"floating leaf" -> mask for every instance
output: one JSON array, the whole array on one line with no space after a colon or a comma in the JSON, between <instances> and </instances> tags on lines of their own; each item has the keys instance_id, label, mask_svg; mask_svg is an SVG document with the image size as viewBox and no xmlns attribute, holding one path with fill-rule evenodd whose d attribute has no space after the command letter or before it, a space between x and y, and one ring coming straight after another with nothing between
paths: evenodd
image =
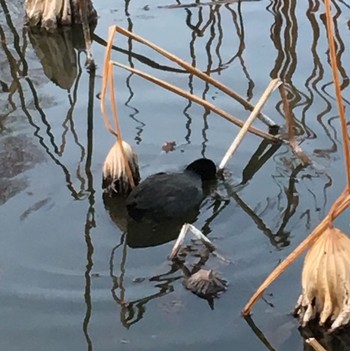
<instances>
[{"instance_id":1,"label":"floating leaf","mask_svg":"<svg viewBox=\"0 0 350 351\"><path fill-rule=\"evenodd\" d=\"M166 153L170 152L175 150L176 146L176 142L172 141L166 141L162 146L162 150Z\"/></svg>"}]
</instances>

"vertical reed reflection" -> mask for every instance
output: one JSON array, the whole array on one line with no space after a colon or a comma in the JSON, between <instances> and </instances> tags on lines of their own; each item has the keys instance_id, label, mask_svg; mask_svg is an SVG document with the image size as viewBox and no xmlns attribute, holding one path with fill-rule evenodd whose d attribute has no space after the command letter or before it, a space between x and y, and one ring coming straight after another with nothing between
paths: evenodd
<instances>
[{"instance_id":1,"label":"vertical reed reflection","mask_svg":"<svg viewBox=\"0 0 350 351\"><path fill-rule=\"evenodd\" d=\"M74 123L73 114L78 98L78 91L79 85L83 70L80 63L80 58L77 62L78 66L78 71L76 79L73 86L73 94L69 91L68 99L71 106L68 111L66 118L62 124L64 130L62 134L61 144L59 152L59 156L62 156L64 152L67 141L67 134L70 128L73 135L74 140L77 145L81 150L81 162L85 155L85 151L83 145L79 141L78 136L75 130Z\"/></svg>"},{"instance_id":2,"label":"vertical reed reflection","mask_svg":"<svg viewBox=\"0 0 350 351\"><path fill-rule=\"evenodd\" d=\"M134 92L132 88L131 82L132 82L133 73L130 73L126 80L126 85L129 92L129 97L124 104L126 106L132 111L129 115L130 118L135 121L137 125L136 128L136 134L135 138L136 144L140 144L142 140L142 136L143 130L146 124L137 118L135 117L139 114L139 110L135 107L131 105L131 102L134 97ZM124 5L124 11L128 24L128 30L133 33L133 24L130 12L129 11L130 0L125 0ZM128 38L127 42L128 44L128 60L130 67L134 67L133 58L132 51L133 53L133 42L131 38Z\"/></svg>"},{"instance_id":3,"label":"vertical reed reflection","mask_svg":"<svg viewBox=\"0 0 350 351\"><path fill-rule=\"evenodd\" d=\"M191 35L191 39L189 43L189 47L192 67L196 67L196 60L195 47L197 36L201 36L200 27L203 22L202 8L200 8L198 12L198 18L197 23L193 25L191 21L193 14L189 9L185 9L186 13L187 13L186 18L186 24L192 31ZM192 131L191 129L192 119L190 115L190 109L192 105L192 101L188 99L188 103L184 108L183 112L187 120L185 125L187 132L185 136L185 140L189 145L190 141ZM193 74L189 74L188 81L189 93L194 94L194 87L193 82L194 78Z\"/></svg>"},{"instance_id":4,"label":"vertical reed reflection","mask_svg":"<svg viewBox=\"0 0 350 351\"><path fill-rule=\"evenodd\" d=\"M87 116L87 148L85 166L85 173L87 180L88 201L89 205L86 217L85 228L85 238L87 249L87 261L85 273L85 289L84 296L86 307L86 311L83 323L83 330L87 345L87 351L93 351L93 345L88 329L92 311L91 286L91 273L93 266L93 258L94 248L91 236L91 229L96 227L95 216L95 192L93 179L93 175L91 170L93 151L93 112L94 102L95 71L89 71L89 90Z\"/></svg>"},{"instance_id":5,"label":"vertical reed reflection","mask_svg":"<svg viewBox=\"0 0 350 351\"><path fill-rule=\"evenodd\" d=\"M236 58L238 58L244 74L247 79L248 84L247 93L246 93L248 101L252 99L253 95L253 91L255 84L251 77L247 67L245 63L244 56L244 52L246 47L245 42L245 32L243 20L242 9L242 4L240 0L237 5L237 13L232 9L230 4L225 5L225 7L231 14L233 23L235 27L237 36L239 39L239 46L237 51L234 56L227 61L221 66L228 66L234 62Z\"/></svg>"},{"instance_id":6,"label":"vertical reed reflection","mask_svg":"<svg viewBox=\"0 0 350 351\"><path fill-rule=\"evenodd\" d=\"M24 40L23 45L23 52L21 49L20 41L20 37L14 25L9 12L8 7L5 0L0 0L0 4L2 8L6 18L6 22L10 30L13 35L13 45L19 57L19 59L16 63L16 65L19 75L23 77L27 75L28 73L28 65L25 59L24 50L25 52L26 43ZM22 65L22 70L20 69L20 65Z\"/></svg>"},{"instance_id":7,"label":"vertical reed reflection","mask_svg":"<svg viewBox=\"0 0 350 351\"><path fill-rule=\"evenodd\" d=\"M277 51L277 57L274 66L271 71L271 78L280 77L288 83L288 96L295 118L298 130L297 134L301 134L305 132L307 138L316 139L315 125L312 123L314 114L323 132L329 140L331 145L327 147L317 148L314 150L315 154L324 158L337 151L337 136L334 129L331 124L333 116L328 115L332 111L334 98L332 93L326 92L331 85L331 81L324 83L325 74L324 63L328 66L328 62L322 62L324 55L323 41L320 40L320 23L323 23L324 29L323 33L326 34L326 29L324 15L321 13L323 4L317 0L309 0L306 16L309 21L311 30L312 40L310 51L313 59L313 67L305 81L306 92L303 92L293 85L292 80L297 67L298 59L297 55L298 31L298 23L296 13L296 2L290 0L280 1L276 1L272 0L267 9L274 17L274 22L271 28L271 39ZM332 2L336 11L333 18L337 47L337 58L340 72L343 79L342 89L345 89L349 84L349 79L345 69L342 64L342 58L345 48L338 26L337 20L341 14L340 6L336 2ZM308 55L304 48L302 52L302 57L307 59ZM275 108L283 115L280 103ZM296 118L300 107L301 108L300 119ZM315 108L319 109L315 113Z\"/></svg>"},{"instance_id":8,"label":"vertical reed reflection","mask_svg":"<svg viewBox=\"0 0 350 351\"><path fill-rule=\"evenodd\" d=\"M286 83L290 83L292 81L292 77L296 69L298 60L297 59L296 51L298 35L298 23L296 15L296 10L297 2L290 0L279 1L272 0L267 8L270 13L271 11L275 21L271 28L271 39L273 42L277 51L277 56L274 67L271 72L271 78L282 78Z\"/></svg>"},{"instance_id":9,"label":"vertical reed reflection","mask_svg":"<svg viewBox=\"0 0 350 351\"><path fill-rule=\"evenodd\" d=\"M266 348L267 350L272 351L277 351L272 346L261 330L257 327L254 321L251 316L247 315L249 316L244 316L244 318L247 323L254 333L256 335Z\"/></svg>"},{"instance_id":10,"label":"vertical reed reflection","mask_svg":"<svg viewBox=\"0 0 350 351\"><path fill-rule=\"evenodd\" d=\"M302 134L307 127L301 123L294 113L295 107L304 104L304 94L293 85L292 81L297 68L298 60L297 50L298 38L298 20L296 15L297 5L295 1L290 0L278 1L272 0L267 8L267 9L274 17L274 22L271 27L270 33L271 33L270 37L276 49L277 53L275 64L270 73L271 78L281 78L286 84L289 103L292 109L292 114L294 118L296 130L295 131L298 135ZM282 110L282 103L280 102L276 105L276 110L279 111L281 116L285 116Z\"/></svg>"},{"instance_id":11,"label":"vertical reed reflection","mask_svg":"<svg viewBox=\"0 0 350 351\"><path fill-rule=\"evenodd\" d=\"M12 77L12 81L11 85L13 88L8 98L13 109L17 111L17 106L13 99L14 95L17 91L19 99L21 108L28 120L28 122L34 129L34 136L39 140L39 144L43 147L45 151L54 162L61 167L65 175L67 186L71 193L73 197L77 199L79 198L78 194L75 190L72 183L70 174L66 166L59 161L50 150L50 148L46 145L44 137L40 135L41 128L34 120L31 114L27 108L27 104L25 96L25 92L22 87L20 78L18 73L19 73L16 69L16 59L7 47L6 42L7 42L4 30L0 25L0 36L2 47L8 62L10 68L10 72ZM34 85L29 77L26 77L25 80L28 84L34 98L34 101L38 101L38 96L35 89ZM43 112L36 103L36 109L39 108L39 112L42 117Z\"/></svg>"},{"instance_id":12,"label":"vertical reed reflection","mask_svg":"<svg viewBox=\"0 0 350 351\"><path fill-rule=\"evenodd\" d=\"M42 97L40 98L35 85L27 73L28 65L25 59L25 49L27 46L26 36L27 32L22 33L24 36L22 49L20 46L18 34L6 7L5 1L0 1L0 4L7 15L6 21L9 29L13 36L14 43L16 43L15 52L19 59L8 48L6 43L11 41L6 37L4 29L0 26L0 32L1 44L7 60L12 79L11 88L8 95L8 100L13 110L17 110L17 103L14 99L17 93L19 100L19 106L27 118L29 123L34 129L34 137L36 137L48 156L62 169L65 176L67 187L75 199L79 199L85 196L85 179L81 176L80 168L85 155L85 151L84 147L79 140L73 121L73 113L75 105L77 101L77 93L81 71L80 62L77 63L80 69L80 73L77 78L73 90L73 98L65 120L62 125L64 129L61 136L62 142L60 148L56 143L53 129L41 105ZM66 138L68 129L67 125L68 121L74 142L80 150L80 160L76 169L75 174L80 184L80 190L75 190L74 181L68 168L61 159L65 150ZM32 105L30 109L35 111L39 115L39 119L33 118L33 112L28 109L28 104ZM35 35L34 45L40 45L40 36ZM31 95L32 100L29 104L27 101ZM21 80L21 75L25 73L25 78ZM27 87L23 87L23 82L27 83ZM19 69L22 64L23 70ZM46 141L48 136L49 144Z\"/></svg>"},{"instance_id":13,"label":"vertical reed reflection","mask_svg":"<svg viewBox=\"0 0 350 351\"><path fill-rule=\"evenodd\" d=\"M212 49L218 58L218 68L213 71L221 71L222 60L220 51L223 40L223 31L220 11L221 5L214 5L209 7L208 21L204 21L203 7L200 7L194 10L190 10L189 8L185 8L186 14L186 26L192 30L191 39L189 44L189 48L191 60L191 64L195 67L197 66L196 50L195 49L197 38L203 38L208 28L209 30L209 39L205 44L205 48L207 59L206 72L209 76L213 70L214 59L213 61ZM201 154L204 158L208 140L207 136L208 128L208 116L211 112L204 109L203 118L202 138L203 137ZM192 105L190 100L185 107L183 112L187 120L186 125L187 135L186 133L185 140L190 144L191 128L192 120L189 112ZM207 99L207 95L211 86L205 82L203 91L201 95L203 99ZM188 84L190 93L194 94L193 75L190 74ZM193 23L193 11L197 11L197 19L195 23ZM217 46L213 47L218 32Z\"/></svg>"}]
</instances>

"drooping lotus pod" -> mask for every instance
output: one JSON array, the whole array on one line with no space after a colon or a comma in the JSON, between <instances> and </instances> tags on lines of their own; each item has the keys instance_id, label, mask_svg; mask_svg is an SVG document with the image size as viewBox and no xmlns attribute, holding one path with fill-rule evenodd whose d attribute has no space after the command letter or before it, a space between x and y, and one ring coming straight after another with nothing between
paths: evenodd
<instances>
[{"instance_id":1,"label":"drooping lotus pod","mask_svg":"<svg viewBox=\"0 0 350 351\"><path fill-rule=\"evenodd\" d=\"M117 141L109 152L104 162L103 169L103 188L108 192L112 194L128 194L132 190L132 186L126 170L127 165L124 159L120 145ZM133 178L134 186L138 184L140 180L137 155L129 144L122 140L122 143L126 159L129 165L130 169Z\"/></svg>"},{"instance_id":2,"label":"drooping lotus pod","mask_svg":"<svg viewBox=\"0 0 350 351\"><path fill-rule=\"evenodd\" d=\"M302 293L298 301L296 308L296 312L299 316L301 324L305 326L311 319L318 318L320 325L324 325L326 322L331 324L331 331L348 324L350 320L350 240L348 236L338 229L333 227L328 227L312 246L309 250L305 258L302 275Z\"/></svg>"},{"instance_id":3,"label":"drooping lotus pod","mask_svg":"<svg viewBox=\"0 0 350 351\"><path fill-rule=\"evenodd\" d=\"M25 5L26 3L26 13L27 19L30 25L34 26L38 24L41 20L45 7L45 1L43 0L26 0Z\"/></svg>"}]
</instances>

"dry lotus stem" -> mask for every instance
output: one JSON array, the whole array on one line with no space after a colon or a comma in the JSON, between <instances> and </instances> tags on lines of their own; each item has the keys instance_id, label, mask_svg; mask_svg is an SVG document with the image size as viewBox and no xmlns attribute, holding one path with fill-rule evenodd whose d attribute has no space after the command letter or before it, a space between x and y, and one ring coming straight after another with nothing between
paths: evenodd
<instances>
[{"instance_id":1,"label":"dry lotus stem","mask_svg":"<svg viewBox=\"0 0 350 351\"><path fill-rule=\"evenodd\" d=\"M315 318L319 318L319 324L323 325L327 322L331 323L331 331L336 329L349 323L350 317L350 240L348 236L338 229L329 226L309 250L305 258L302 276L302 293L298 301L296 308L296 312L300 319L302 326L304 326L311 320Z\"/></svg>"}]
</instances>

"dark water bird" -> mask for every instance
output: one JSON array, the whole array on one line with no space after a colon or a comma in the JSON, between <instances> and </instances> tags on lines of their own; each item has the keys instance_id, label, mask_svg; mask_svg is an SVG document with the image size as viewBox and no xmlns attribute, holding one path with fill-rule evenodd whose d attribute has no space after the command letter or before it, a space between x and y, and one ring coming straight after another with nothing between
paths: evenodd
<instances>
[{"instance_id":1,"label":"dark water bird","mask_svg":"<svg viewBox=\"0 0 350 351\"><path fill-rule=\"evenodd\" d=\"M216 179L216 166L212 160L201 158L188 165L182 172L170 173L163 172L152 175L136 186L125 200L125 196L112 196L107 192L103 194L104 203L112 219L122 231L127 232L126 242L129 247L135 248L157 246L176 239L185 223L193 223L197 218L200 206L212 181ZM207 300L210 307L214 309L214 299L221 293L225 291L227 286L226 282L215 271L202 269L200 265L191 271L183 264L180 264L184 273L184 286L198 296ZM209 254L209 250L200 262L204 264Z\"/></svg>"},{"instance_id":2,"label":"dark water bird","mask_svg":"<svg viewBox=\"0 0 350 351\"><path fill-rule=\"evenodd\" d=\"M216 169L215 165L211 160L205 159L199 159L188 165L184 171L173 173L158 173L150 176L142 182L126 197L121 194L110 192L106 187L103 196L104 204L113 222L124 232L128 233L126 238L128 246L135 248L140 247L149 247L163 244L177 238L184 223L193 223L197 218L199 214L199 207L207 192L211 184L210 180L216 179Z\"/></svg>"},{"instance_id":3,"label":"dark water bird","mask_svg":"<svg viewBox=\"0 0 350 351\"><path fill-rule=\"evenodd\" d=\"M168 219L183 218L188 216L191 212L198 211L199 206L205 195L203 188L208 181L212 181L216 179L216 166L212 160L201 158L188 165L183 172L171 173L162 172L150 176L133 189L126 200L126 205L128 213L135 221L140 221L144 219L149 219L157 221L163 221Z\"/></svg>"}]
</instances>

